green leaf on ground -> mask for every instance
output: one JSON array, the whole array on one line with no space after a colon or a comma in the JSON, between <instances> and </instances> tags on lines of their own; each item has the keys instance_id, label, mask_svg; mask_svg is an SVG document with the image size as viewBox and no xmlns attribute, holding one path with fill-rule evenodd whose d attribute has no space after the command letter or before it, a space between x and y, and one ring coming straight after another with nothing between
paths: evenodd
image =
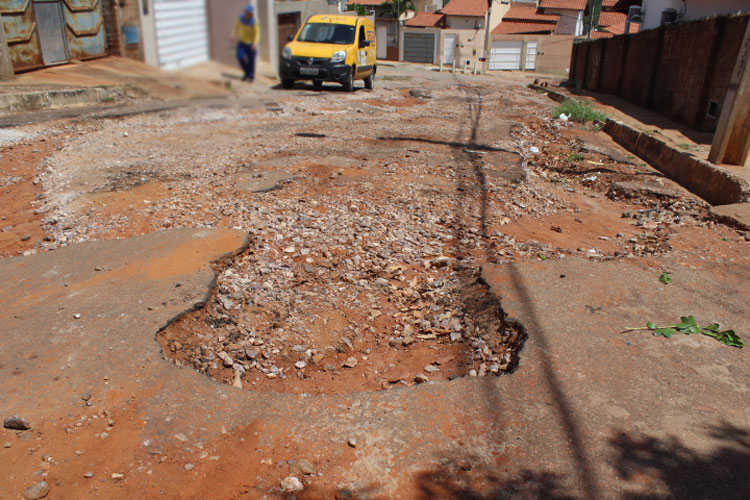
<instances>
[{"instance_id":1,"label":"green leaf on ground","mask_svg":"<svg viewBox=\"0 0 750 500\"><path fill-rule=\"evenodd\" d=\"M663 336L670 339L673 334L677 333L677 329L670 327L662 327L654 329L653 335L656 336Z\"/></svg>"},{"instance_id":2,"label":"green leaf on ground","mask_svg":"<svg viewBox=\"0 0 750 500\"><path fill-rule=\"evenodd\" d=\"M662 283L667 285L671 283L673 281L672 280L671 276L667 273L665 272L660 276L658 280Z\"/></svg>"},{"instance_id":3,"label":"green leaf on ground","mask_svg":"<svg viewBox=\"0 0 750 500\"><path fill-rule=\"evenodd\" d=\"M711 323L701 328L693 315L680 317L680 323L671 325L661 326L657 326L655 322L648 322L646 328L626 328L625 331L648 330L652 331L654 336L662 336L668 338L677 333L690 334L701 334L712 337L724 345L741 348L745 347L745 343L733 329L721 330L719 323Z\"/></svg>"}]
</instances>

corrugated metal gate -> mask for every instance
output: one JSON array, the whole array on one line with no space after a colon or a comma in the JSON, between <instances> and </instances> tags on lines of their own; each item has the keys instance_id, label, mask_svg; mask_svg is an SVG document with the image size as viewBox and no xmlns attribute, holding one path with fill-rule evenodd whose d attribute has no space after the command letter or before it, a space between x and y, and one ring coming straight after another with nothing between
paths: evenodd
<instances>
[{"instance_id":1,"label":"corrugated metal gate","mask_svg":"<svg viewBox=\"0 0 750 500\"><path fill-rule=\"evenodd\" d=\"M490 54L489 70L517 70L521 69L521 56L523 45L523 41L493 41Z\"/></svg>"},{"instance_id":2,"label":"corrugated metal gate","mask_svg":"<svg viewBox=\"0 0 750 500\"><path fill-rule=\"evenodd\" d=\"M158 58L160 67L167 69L176 69L209 60L209 49L205 0L156 0L154 4Z\"/></svg>"},{"instance_id":3,"label":"corrugated metal gate","mask_svg":"<svg viewBox=\"0 0 750 500\"><path fill-rule=\"evenodd\" d=\"M0 0L0 11L3 17L3 24L15 72L68 62L72 59L84 59L106 55L106 40L100 0Z\"/></svg>"},{"instance_id":4,"label":"corrugated metal gate","mask_svg":"<svg viewBox=\"0 0 750 500\"><path fill-rule=\"evenodd\" d=\"M404 32L404 61L423 63L434 63L435 39L434 33L422 33Z\"/></svg>"}]
</instances>

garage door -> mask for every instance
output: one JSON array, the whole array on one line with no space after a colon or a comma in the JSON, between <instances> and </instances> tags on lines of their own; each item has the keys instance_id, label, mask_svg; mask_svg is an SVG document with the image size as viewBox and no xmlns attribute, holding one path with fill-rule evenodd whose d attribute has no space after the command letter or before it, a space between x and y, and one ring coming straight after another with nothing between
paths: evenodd
<instances>
[{"instance_id":1,"label":"garage door","mask_svg":"<svg viewBox=\"0 0 750 500\"><path fill-rule=\"evenodd\" d=\"M404 35L404 61L423 63L434 63L435 35L431 33L414 33L406 32Z\"/></svg>"},{"instance_id":2,"label":"garage door","mask_svg":"<svg viewBox=\"0 0 750 500\"><path fill-rule=\"evenodd\" d=\"M207 22L205 0L155 0L154 9L159 65L166 69L176 69L207 61L209 57L209 49L207 31Z\"/></svg>"},{"instance_id":3,"label":"garage door","mask_svg":"<svg viewBox=\"0 0 750 500\"><path fill-rule=\"evenodd\" d=\"M521 70L521 57L523 45L523 41L493 41L490 56L490 70Z\"/></svg>"}]
</instances>

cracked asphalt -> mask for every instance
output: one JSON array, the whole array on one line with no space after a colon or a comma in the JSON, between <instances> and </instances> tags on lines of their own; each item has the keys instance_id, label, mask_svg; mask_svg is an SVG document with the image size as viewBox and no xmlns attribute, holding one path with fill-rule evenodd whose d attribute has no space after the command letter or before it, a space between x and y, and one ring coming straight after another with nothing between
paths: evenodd
<instances>
[{"instance_id":1,"label":"cracked asphalt","mask_svg":"<svg viewBox=\"0 0 750 500\"><path fill-rule=\"evenodd\" d=\"M382 68L375 91L346 94L331 86L321 93L302 85L288 92L262 87L241 87L234 98L97 118L89 114L4 129L0 166L0 195L4 208L0 234L2 305L0 312L0 418L17 415L29 421L30 431L2 429L0 484L3 498L21 498L28 487L44 479L50 486L49 498L488 498L717 498L741 498L750 485L740 471L750 467L749 372L744 349L730 348L704 336L654 337L648 332L621 333L625 327L670 322L691 313L702 323L719 322L748 339L748 234L713 219L709 206L588 127L552 119L550 101L513 79L444 75L407 66ZM283 492L283 478L299 477L303 492ZM664 271L673 277L669 286L657 281Z\"/></svg>"}]
</instances>

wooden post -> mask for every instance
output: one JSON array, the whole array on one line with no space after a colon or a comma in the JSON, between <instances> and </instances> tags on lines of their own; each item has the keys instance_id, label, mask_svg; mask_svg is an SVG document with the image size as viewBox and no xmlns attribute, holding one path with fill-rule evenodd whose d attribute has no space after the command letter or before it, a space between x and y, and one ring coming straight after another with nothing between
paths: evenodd
<instances>
[{"instance_id":1,"label":"wooden post","mask_svg":"<svg viewBox=\"0 0 750 500\"><path fill-rule=\"evenodd\" d=\"M2 15L0 15L0 81L13 79L14 75L14 71L10 54L6 39L4 27L2 19Z\"/></svg>"},{"instance_id":2,"label":"wooden post","mask_svg":"<svg viewBox=\"0 0 750 500\"><path fill-rule=\"evenodd\" d=\"M749 21L730 82L729 88L726 95L708 159L713 163L722 163L732 165L745 165L750 148L750 21Z\"/></svg>"}]
</instances>

